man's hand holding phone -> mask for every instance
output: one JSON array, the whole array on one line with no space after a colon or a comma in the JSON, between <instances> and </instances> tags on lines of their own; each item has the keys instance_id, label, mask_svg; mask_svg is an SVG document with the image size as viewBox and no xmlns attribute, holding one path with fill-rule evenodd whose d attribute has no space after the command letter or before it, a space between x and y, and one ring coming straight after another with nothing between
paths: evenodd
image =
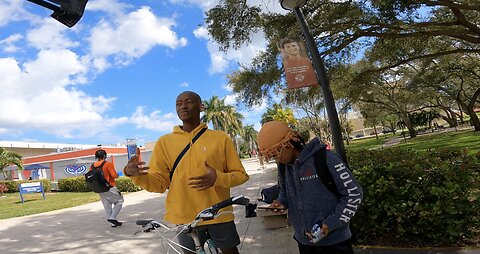
<instances>
[{"instance_id":1,"label":"man's hand holding phone","mask_svg":"<svg viewBox=\"0 0 480 254\"><path fill-rule=\"evenodd\" d=\"M124 169L124 174L127 176L131 176L144 175L148 174L148 170L150 168L143 165L147 164L143 161L139 161L140 154L140 150L141 149L137 148L136 154L130 158L127 164Z\"/></svg>"},{"instance_id":2,"label":"man's hand holding phone","mask_svg":"<svg viewBox=\"0 0 480 254\"><path fill-rule=\"evenodd\" d=\"M281 204L278 200L275 200L268 206L264 208L276 214L283 214L285 212L286 208L286 207Z\"/></svg>"}]
</instances>

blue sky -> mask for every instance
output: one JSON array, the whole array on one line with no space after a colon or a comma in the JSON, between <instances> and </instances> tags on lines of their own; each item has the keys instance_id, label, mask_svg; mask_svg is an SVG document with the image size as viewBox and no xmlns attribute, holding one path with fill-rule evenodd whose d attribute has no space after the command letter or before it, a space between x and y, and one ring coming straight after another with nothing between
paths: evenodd
<instances>
[{"instance_id":1,"label":"blue sky","mask_svg":"<svg viewBox=\"0 0 480 254\"><path fill-rule=\"evenodd\" d=\"M246 63L265 46L263 33L254 34L251 43L236 51L220 52L203 26L204 13L219 1L192 0L89 0L83 17L75 27L68 28L50 17L51 11L24 0L0 0L0 140L49 142L79 144L116 144L124 142L126 138L137 138L139 144L149 141L155 141L159 136L171 132L173 126L180 124L175 112L175 98L182 91L191 90L200 94L204 100L215 95L225 99L227 103L234 105L236 100L227 86L226 75L237 68L239 63ZM265 103L259 107L247 109L239 105L238 109L245 117L244 124L254 124L258 130L260 117L267 107ZM247 4L260 6L266 11L284 13L277 1L265 0L250 0Z\"/></svg>"}]
</instances>

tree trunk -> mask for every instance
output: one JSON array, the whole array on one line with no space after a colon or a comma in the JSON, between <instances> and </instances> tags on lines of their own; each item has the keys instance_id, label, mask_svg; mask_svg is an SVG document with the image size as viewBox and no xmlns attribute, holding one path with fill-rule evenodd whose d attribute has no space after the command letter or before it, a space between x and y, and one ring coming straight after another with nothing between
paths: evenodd
<instances>
[{"instance_id":1,"label":"tree trunk","mask_svg":"<svg viewBox=\"0 0 480 254\"><path fill-rule=\"evenodd\" d=\"M460 114L459 113L460 119L460 123L463 124L464 122L463 112L462 107L460 102L456 102L458 103L458 107Z\"/></svg>"},{"instance_id":2,"label":"tree trunk","mask_svg":"<svg viewBox=\"0 0 480 254\"><path fill-rule=\"evenodd\" d=\"M470 121L472 126L474 126L475 130L476 131L480 131L480 121L474 110L475 103L477 98L480 93L480 88L475 94L475 96L473 97L471 102L467 105L463 100L459 99L457 99L457 103L463 108L470 117Z\"/></svg>"},{"instance_id":3,"label":"tree trunk","mask_svg":"<svg viewBox=\"0 0 480 254\"><path fill-rule=\"evenodd\" d=\"M441 117L448 123L450 127L454 127L458 126L458 122L456 116L456 114L451 108L447 107L441 107L445 112L446 113L446 117L444 116Z\"/></svg>"},{"instance_id":4,"label":"tree trunk","mask_svg":"<svg viewBox=\"0 0 480 254\"><path fill-rule=\"evenodd\" d=\"M475 130L476 131L480 131L480 121L478 117L474 111L474 108L469 106L468 113L470 116L470 121L472 126L474 126Z\"/></svg>"},{"instance_id":5,"label":"tree trunk","mask_svg":"<svg viewBox=\"0 0 480 254\"><path fill-rule=\"evenodd\" d=\"M407 112L401 112L400 115L406 126L409 132L409 134L411 138L415 138L417 135L416 131L412 123L411 122Z\"/></svg>"}]
</instances>

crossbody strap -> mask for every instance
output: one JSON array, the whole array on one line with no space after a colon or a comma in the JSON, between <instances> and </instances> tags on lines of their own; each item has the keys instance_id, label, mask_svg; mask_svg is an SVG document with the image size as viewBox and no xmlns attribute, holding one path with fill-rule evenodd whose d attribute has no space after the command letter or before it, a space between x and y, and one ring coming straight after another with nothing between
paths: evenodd
<instances>
[{"instance_id":1,"label":"crossbody strap","mask_svg":"<svg viewBox=\"0 0 480 254\"><path fill-rule=\"evenodd\" d=\"M314 153L314 163L317 174L320 179L330 192L334 194L335 196L340 197L341 195L338 190L328 168L327 161L327 151L325 147L322 147L321 149Z\"/></svg>"},{"instance_id":2,"label":"crossbody strap","mask_svg":"<svg viewBox=\"0 0 480 254\"><path fill-rule=\"evenodd\" d=\"M170 171L170 181L171 181L175 170L178 164L182 158L188 150L190 148L191 144L187 144L180 154L178 156L174 163L174 164L171 170ZM208 128L204 128L198 132L192 140L192 145L207 129Z\"/></svg>"}]
</instances>

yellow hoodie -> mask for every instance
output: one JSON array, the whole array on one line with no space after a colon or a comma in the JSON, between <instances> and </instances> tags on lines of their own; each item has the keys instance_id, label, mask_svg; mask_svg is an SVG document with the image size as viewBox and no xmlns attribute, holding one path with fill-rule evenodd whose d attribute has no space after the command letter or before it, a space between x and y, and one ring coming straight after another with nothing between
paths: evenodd
<instances>
[{"instance_id":1,"label":"yellow hoodie","mask_svg":"<svg viewBox=\"0 0 480 254\"><path fill-rule=\"evenodd\" d=\"M230 137L224 131L208 130L190 147L178 164L170 184L169 172L179 154L201 129L208 127L203 123L190 133L184 131L178 126L174 127L173 133L162 136L157 140L150 160L148 174L144 175L131 177L134 183L151 192L165 192L169 188L166 200L166 209L165 220L174 224L183 224L191 222L200 211L230 197L230 188L246 182L249 178L245 171ZM217 178L214 186L206 190L199 191L188 186L188 178L205 174L207 170L204 165L206 160L208 165L216 170ZM213 224L232 221L234 218L233 214L225 214L213 220L201 224ZM224 208L220 211L232 211L232 206Z\"/></svg>"}]
</instances>

